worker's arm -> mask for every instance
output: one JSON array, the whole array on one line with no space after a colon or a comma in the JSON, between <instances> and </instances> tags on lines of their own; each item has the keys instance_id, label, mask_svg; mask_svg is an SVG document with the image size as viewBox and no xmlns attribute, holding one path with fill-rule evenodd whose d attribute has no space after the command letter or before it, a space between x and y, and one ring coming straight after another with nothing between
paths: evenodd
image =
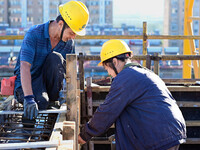
<instances>
[{"instance_id":1,"label":"worker's arm","mask_svg":"<svg viewBox=\"0 0 200 150\"><path fill-rule=\"evenodd\" d=\"M90 121L86 124L85 125L80 134L80 137L85 141L87 141L91 139L92 137L101 135L102 134L109 129L119 116L128 104L129 102L129 98L128 94L126 90L126 86L117 82L114 80L114 82L112 83L110 91L106 98L105 102L99 106L93 116Z\"/></svg>"},{"instance_id":2,"label":"worker's arm","mask_svg":"<svg viewBox=\"0 0 200 150\"><path fill-rule=\"evenodd\" d=\"M24 117L29 119L31 120L37 117L38 113L39 109L38 111L38 106L36 102L35 103L35 98L33 94L32 88L31 77L31 71L30 73L31 64L25 61L21 61L20 64L21 81L22 87L24 94L24 104L23 102L24 110Z\"/></svg>"},{"instance_id":3,"label":"worker's arm","mask_svg":"<svg viewBox=\"0 0 200 150\"><path fill-rule=\"evenodd\" d=\"M21 47L20 54L20 69L21 83L24 94L24 96L31 95L33 95L31 80L31 67L33 63L36 49L36 44L37 42L33 32L29 31L28 31L25 36Z\"/></svg>"},{"instance_id":4,"label":"worker's arm","mask_svg":"<svg viewBox=\"0 0 200 150\"><path fill-rule=\"evenodd\" d=\"M21 81L22 87L24 94L24 96L33 95L32 89L31 78L30 67L31 69L31 64L27 62L23 61L22 62L21 60L20 65Z\"/></svg>"},{"instance_id":5,"label":"worker's arm","mask_svg":"<svg viewBox=\"0 0 200 150\"><path fill-rule=\"evenodd\" d=\"M35 103L35 98L33 94L32 86L31 71L31 67L34 61L35 54L37 49L37 45L38 41L37 34L33 28L31 28L25 35L23 41L20 52L20 69L21 83L24 95L24 101L23 105L24 109L24 117L29 118L27 119L32 119L36 117L38 113L38 107L36 101Z\"/></svg>"}]
</instances>

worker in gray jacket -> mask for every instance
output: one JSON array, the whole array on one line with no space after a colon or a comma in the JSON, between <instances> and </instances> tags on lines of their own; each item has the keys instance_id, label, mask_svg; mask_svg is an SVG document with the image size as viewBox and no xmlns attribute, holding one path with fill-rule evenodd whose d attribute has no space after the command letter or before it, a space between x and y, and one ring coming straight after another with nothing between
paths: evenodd
<instances>
[{"instance_id":1,"label":"worker in gray jacket","mask_svg":"<svg viewBox=\"0 0 200 150\"><path fill-rule=\"evenodd\" d=\"M116 146L116 150L178 150L180 144L185 142L186 138L186 128L185 121L182 114L173 97L163 81L153 72L135 63L131 63L130 59L132 52L124 41L120 40L110 40L103 44L101 52L101 61L100 63L114 79L109 92L103 104L99 106L90 121L86 123L78 138L80 144L83 144L91 139L92 137L101 135L109 129L113 123L115 123L116 131L115 130Z\"/></svg>"}]
</instances>

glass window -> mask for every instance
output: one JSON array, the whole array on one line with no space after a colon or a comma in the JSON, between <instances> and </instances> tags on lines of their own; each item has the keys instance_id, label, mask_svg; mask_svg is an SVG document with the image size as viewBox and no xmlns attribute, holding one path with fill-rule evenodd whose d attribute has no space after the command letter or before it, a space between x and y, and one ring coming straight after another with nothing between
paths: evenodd
<instances>
[{"instance_id":1,"label":"glass window","mask_svg":"<svg viewBox=\"0 0 200 150\"><path fill-rule=\"evenodd\" d=\"M177 14L178 10L177 12L177 8L172 8L172 14Z\"/></svg>"},{"instance_id":2,"label":"glass window","mask_svg":"<svg viewBox=\"0 0 200 150\"><path fill-rule=\"evenodd\" d=\"M30 8L29 10L28 8L28 14L32 14L33 12L34 11Z\"/></svg>"},{"instance_id":3,"label":"glass window","mask_svg":"<svg viewBox=\"0 0 200 150\"><path fill-rule=\"evenodd\" d=\"M172 41L171 46L177 47L175 46L178 46L177 42L173 42Z\"/></svg>"},{"instance_id":4,"label":"glass window","mask_svg":"<svg viewBox=\"0 0 200 150\"><path fill-rule=\"evenodd\" d=\"M4 1L0 1L0 5L4 5Z\"/></svg>"},{"instance_id":5,"label":"glass window","mask_svg":"<svg viewBox=\"0 0 200 150\"><path fill-rule=\"evenodd\" d=\"M43 1L39 0L38 3L38 5L43 5Z\"/></svg>"},{"instance_id":6,"label":"glass window","mask_svg":"<svg viewBox=\"0 0 200 150\"><path fill-rule=\"evenodd\" d=\"M178 25L176 24L171 24L171 30L174 31L178 30Z\"/></svg>"},{"instance_id":7,"label":"glass window","mask_svg":"<svg viewBox=\"0 0 200 150\"><path fill-rule=\"evenodd\" d=\"M33 3L33 2L29 0L28 3L28 5L32 5Z\"/></svg>"}]
</instances>

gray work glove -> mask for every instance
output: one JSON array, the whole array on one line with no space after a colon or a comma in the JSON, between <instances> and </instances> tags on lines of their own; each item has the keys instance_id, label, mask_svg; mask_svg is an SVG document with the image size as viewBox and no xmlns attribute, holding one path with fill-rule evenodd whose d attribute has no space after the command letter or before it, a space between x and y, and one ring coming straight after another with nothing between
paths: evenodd
<instances>
[{"instance_id":1,"label":"gray work glove","mask_svg":"<svg viewBox=\"0 0 200 150\"><path fill-rule=\"evenodd\" d=\"M36 118L38 114L38 111L39 113L37 102L36 104L34 95L27 95L29 96L25 96L24 99L24 104L23 102L24 106L23 104L24 108L24 117L29 119L31 120Z\"/></svg>"}]
</instances>

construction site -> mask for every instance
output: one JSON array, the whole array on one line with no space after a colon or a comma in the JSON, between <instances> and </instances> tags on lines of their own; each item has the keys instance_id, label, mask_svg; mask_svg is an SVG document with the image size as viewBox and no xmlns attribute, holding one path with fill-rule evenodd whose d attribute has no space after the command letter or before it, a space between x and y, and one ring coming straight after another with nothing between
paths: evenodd
<instances>
[{"instance_id":1,"label":"construction site","mask_svg":"<svg viewBox=\"0 0 200 150\"><path fill-rule=\"evenodd\" d=\"M82 42L79 42L80 48L78 53L66 55L66 77L61 91L62 97L66 102L59 106L56 102L46 110L40 110L35 122L22 123L23 109L23 105L16 100L13 95L0 93L0 149L7 150L7 149L18 150L34 149L61 150L115 150L115 125L113 124L106 133L93 138L84 145L78 144L78 136L82 128L91 118L96 110L104 101L109 92L112 80L108 76L93 76L91 72L104 70L103 67L98 67L90 69L86 68L88 62L101 62L100 54L88 55L80 51ZM138 55L133 55L132 61L137 61L143 66L149 69L162 78L178 105L186 122L187 136L186 142L180 145L179 150L200 150L200 68L199 64L200 60L199 50L200 40L200 35L193 35L193 21L200 21L200 16L193 16L193 10L194 0L184 0L184 24L183 35L149 35L147 30L148 26L148 21L141 22L142 26L142 35L93 35L77 36L75 41L119 39L124 40L138 40L142 41L142 54ZM183 41L182 54L162 54L160 49L153 47L151 49L152 51L148 53L149 48L148 43L149 40L170 40ZM0 41L8 40L23 40L25 35L0 35ZM9 82L2 82L5 79L7 79L13 75L10 70L7 74L1 73L1 82L7 86L11 86ZM166 63L175 61L182 64L174 69L172 65ZM180 73L182 78L173 78L175 73ZM197 47L194 40L197 40L199 45Z\"/></svg>"}]
</instances>

